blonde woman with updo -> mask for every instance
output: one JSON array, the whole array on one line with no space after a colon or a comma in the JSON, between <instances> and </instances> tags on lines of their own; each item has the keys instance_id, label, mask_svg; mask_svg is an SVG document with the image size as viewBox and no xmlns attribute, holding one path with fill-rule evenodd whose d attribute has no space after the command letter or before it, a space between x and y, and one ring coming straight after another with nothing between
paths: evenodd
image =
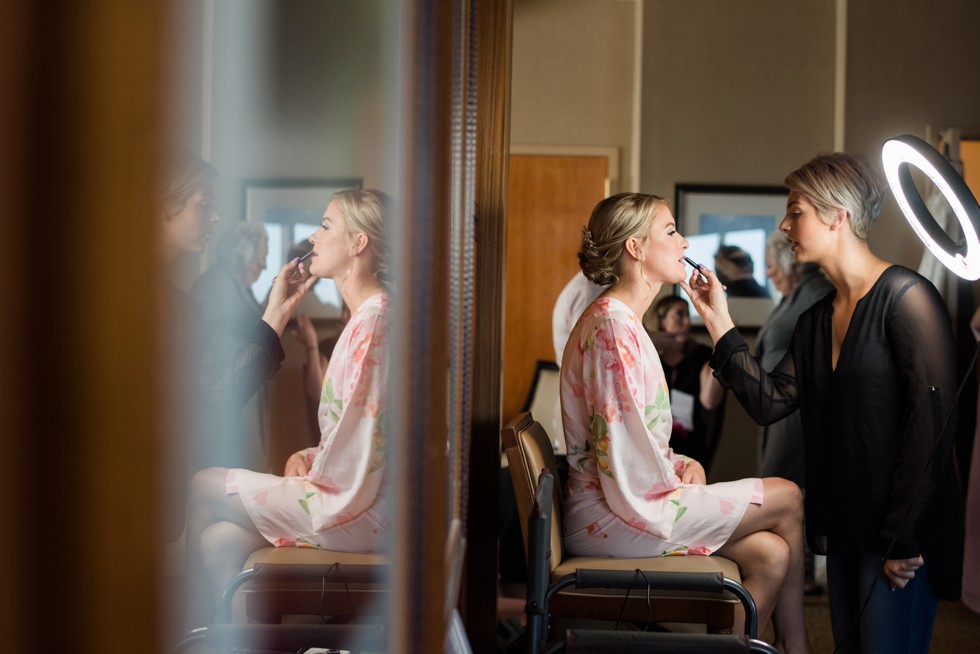
<instances>
[{"instance_id":1,"label":"blonde woman with updo","mask_svg":"<svg viewBox=\"0 0 980 654\"><path fill-rule=\"evenodd\" d=\"M583 314L569 336L561 367L561 403L570 470L564 511L564 542L571 554L628 558L719 553L738 563L743 582L757 602L761 627L772 617L777 647L786 653L809 652L803 617L802 495L796 484L777 478L743 480L707 485L703 466L694 459L676 454L669 448L672 420L665 375L658 354L640 321L664 284L676 284L685 279L684 251L688 246L663 198L627 192L605 199L596 206L584 231L579 259L583 274L606 289Z\"/></svg>"},{"instance_id":2,"label":"blonde woman with updo","mask_svg":"<svg viewBox=\"0 0 980 654\"><path fill-rule=\"evenodd\" d=\"M390 212L390 199L376 190L352 190L335 193L325 211L321 225L309 239L313 246L308 270L316 277L333 279L352 316L340 335L324 377L317 414L321 433L319 445L296 452L286 461L282 476L241 469L212 468L199 472L193 479L188 539L188 564L206 573L214 602L251 552L271 544L277 547L309 547L351 552L381 551L391 515L385 462L386 442L385 398L389 333L388 317L388 231L385 224Z\"/></svg>"}]
</instances>

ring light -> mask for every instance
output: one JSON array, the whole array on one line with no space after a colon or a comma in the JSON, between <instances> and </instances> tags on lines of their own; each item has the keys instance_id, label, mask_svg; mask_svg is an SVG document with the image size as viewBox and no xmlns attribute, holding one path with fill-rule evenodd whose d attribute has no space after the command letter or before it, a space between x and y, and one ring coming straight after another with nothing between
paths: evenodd
<instances>
[{"instance_id":1,"label":"ring light","mask_svg":"<svg viewBox=\"0 0 980 654\"><path fill-rule=\"evenodd\" d=\"M885 174L894 195L906 218L925 245L946 267L964 279L971 280L980 279L980 240L977 235L980 222L980 206L961 176L937 150L920 138L909 135L902 135L886 141L882 149L882 160ZM924 203L913 181L910 166L916 167L928 176L951 206L963 230L965 241L959 244L940 226Z\"/></svg>"}]
</instances>

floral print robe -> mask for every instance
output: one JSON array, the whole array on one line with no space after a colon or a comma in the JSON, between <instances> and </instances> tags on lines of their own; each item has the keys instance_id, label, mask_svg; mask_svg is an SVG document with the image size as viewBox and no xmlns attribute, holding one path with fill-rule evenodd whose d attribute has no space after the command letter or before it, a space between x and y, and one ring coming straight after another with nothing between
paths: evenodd
<instances>
[{"instance_id":1,"label":"floral print robe","mask_svg":"<svg viewBox=\"0 0 980 654\"><path fill-rule=\"evenodd\" d=\"M660 359L638 316L623 302L603 295L591 304L573 329L562 359L560 388L562 415L570 469L564 505L564 544L571 554L595 556L636 557L695 554L709 555L724 544L738 525L750 502L761 504L764 489L759 478L707 485L681 484L680 477L690 458L675 454L668 446L672 422L667 385Z\"/></svg>"},{"instance_id":2,"label":"floral print robe","mask_svg":"<svg viewBox=\"0 0 980 654\"><path fill-rule=\"evenodd\" d=\"M229 493L240 492L245 507L261 534L275 546L316 547L338 551L365 552L378 550L390 515L390 503L385 482L386 426L383 397L387 373L386 350L390 334L386 317L387 297L380 293L362 303L340 335L324 378L317 415L321 431L320 444L304 451L309 471L306 477L283 477L239 469L229 470L227 489Z\"/></svg>"}]
</instances>

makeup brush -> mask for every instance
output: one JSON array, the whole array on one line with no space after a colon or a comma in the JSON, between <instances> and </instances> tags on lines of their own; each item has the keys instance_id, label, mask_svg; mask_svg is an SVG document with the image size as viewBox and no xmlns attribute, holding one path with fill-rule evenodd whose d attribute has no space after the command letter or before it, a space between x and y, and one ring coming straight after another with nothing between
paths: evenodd
<instances>
[{"instance_id":1,"label":"makeup brush","mask_svg":"<svg viewBox=\"0 0 980 654\"><path fill-rule=\"evenodd\" d=\"M696 270L698 270L700 274L705 281L709 281L706 275L701 271L702 267L701 265L690 258L684 255L683 259ZM723 290L727 291L727 286L722 285Z\"/></svg>"},{"instance_id":2,"label":"makeup brush","mask_svg":"<svg viewBox=\"0 0 980 654\"><path fill-rule=\"evenodd\" d=\"M312 249L307 253L303 257L295 258L290 263L298 263L302 262L308 258L314 253ZM278 275L273 277L272 282L274 284Z\"/></svg>"}]
</instances>

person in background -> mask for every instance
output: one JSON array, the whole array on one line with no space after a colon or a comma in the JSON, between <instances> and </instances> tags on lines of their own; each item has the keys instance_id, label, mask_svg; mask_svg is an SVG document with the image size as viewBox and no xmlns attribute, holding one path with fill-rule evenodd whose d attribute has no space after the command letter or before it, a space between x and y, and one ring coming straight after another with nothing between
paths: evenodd
<instances>
[{"instance_id":1,"label":"person in background","mask_svg":"<svg viewBox=\"0 0 980 654\"><path fill-rule=\"evenodd\" d=\"M597 204L583 233L579 259L584 274L606 290L588 307L571 332L561 367L561 402L570 473L564 506L564 543L570 553L587 556L628 557L719 554L737 562L743 583L755 599L762 628L772 616L776 646L790 654L810 651L803 616L803 568L802 495L795 483L774 478L707 484L703 467L698 461L675 453L669 447L672 419L664 372L658 354L640 321L664 284L675 284L684 280L686 240L678 233L673 216L662 197L623 192Z\"/></svg>"},{"instance_id":2,"label":"person in background","mask_svg":"<svg viewBox=\"0 0 980 654\"><path fill-rule=\"evenodd\" d=\"M214 182L219 173L212 165L190 151L178 150L168 154L161 163L161 175L156 195L156 217L159 227L160 259L167 278L163 293L165 322L162 328L166 354L164 364L169 382L165 390L167 449L162 455L168 502L161 514L168 540L176 540L184 529L185 504L191 453L197 449L196 443L208 435L200 420L201 413L226 407L232 397L246 403L279 368L283 358L280 337L292 312L310 287L301 265L290 263L284 266L270 302L265 310L249 319L251 339L243 341L233 357L219 356L218 348L211 341L203 309L186 289L183 271L185 262L204 255L219 218L214 203Z\"/></svg>"},{"instance_id":3,"label":"person in background","mask_svg":"<svg viewBox=\"0 0 980 654\"><path fill-rule=\"evenodd\" d=\"M582 313L604 289L590 280L579 270L566 284L560 293L553 309L552 322L553 342L556 363L560 367L563 353L569 334Z\"/></svg>"},{"instance_id":4,"label":"person in background","mask_svg":"<svg viewBox=\"0 0 980 654\"><path fill-rule=\"evenodd\" d=\"M799 316L817 301L833 291L833 287L815 263L798 263L785 234L778 230L771 233L767 240L766 251L766 274L782 296L780 302L759 330L756 341L756 356L765 371L772 371L787 352ZM778 476L794 481L802 488L804 484L804 458L803 435L800 415L797 410L785 418L769 425L761 427L759 433L759 474L765 476Z\"/></svg>"},{"instance_id":5,"label":"person in background","mask_svg":"<svg viewBox=\"0 0 980 654\"><path fill-rule=\"evenodd\" d=\"M266 330L261 320L263 308L256 299L251 288L266 267L268 252L268 237L263 225L247 222L237 222L220 237L215 247L213 264L199 277L192 289L192 295L202 309L213 351L223 365L231 367L244 348L262 338L262 332ZM268 459L269 443L268 369L264 366L255 370L243 369L240 374L257 374L254 380L239 380L240 385L222 398L223 405L208 405L203 417L206 423L202 438L197 441L192 461L192 469L197 470L217 465L267 470L271 467ZM280 362L284 356L279 341L269 343Z\"/></svg>"},{"instance_id":6,"label":"person in background","mask_svg":"<svg viewBox=\"0 0 980 654\"><path fill-rule=\"evenodd\" d=\"M311 275L333 279L352 315L339 338L325 377L318 411L322 438L317 446L295 452L286 462L282 476L243 469L210 468L197 473L192 481L187 540L187 560L196 580L207 587L199 589L199 598L210 598L215 604L201 611L196 620L206 623L226 583L237 573L250 553L271 544L277 547L311 547L350 552L383 551L391 514L390 488L385 456L387 451L386 392L390 331L388 310L389 256L386 221L390 215L390 200L386 194L369 188L337 192L326 207L321 226L310 237L314 252L309 261ZM278 277L271 298L281 281Z\"/></svg>"},{"instance_id":7,"label":"person in background","mask_svg":"<svg viewBox=\"0 0 980 654\"><path fill-rule=\"evenodd\" d=\"M965 547L962 598L964 605L980 615L980 397L978 397L977 419L974 436L966 495L966 504ZM975 339L980 342L980 307L978 307L972 316L970 326Z\"/></svg>"},{"instance_id":8,"label":"person in background","mask_svg":"<svg viewBox=\"0 0 980 654\"><path fill-rule=\"evenodd\" d=\"M835 289L801 314L787 352L771 371L766 371L734 327L719 277L703 268L683 284L716 345L711 364L717 375L759 424L770 424L800 410L805 440L806 530L811 550L826 555L831 623L838 653L928 653L939 598L956 599L960 596L963 554L963 521L962 498L952 457L955 428L956 358L949 312L933 284L915 272L876 257L866 241L885 199L883 176L862 156L836 153L817 156L787 176L788 197L786 215L778 227L787 237L798 262L818 264L825 272ZM944 430L946 416L954 418Z\"/></svg>"},{"instance_id":9,"label":"person in background","mask_svg":"<svg viewBox=\"0 0 980 654\"><path fill-rule=\"evenodd\" d=\"M708 363L713 348L696 341L691 336L691 325L688 302L679 296L671 295L663 297L654 304L655 329L649 334L660 356L669 391L673 426L669 444L676 454L686 455L700 462L708 474L717 446L717 429L709 431L708 413L718 408L724 398L724 389L714 378ZM720 420L709 421L720 426Z\"/></svg>"},{"instance_id":10,"label":"person in background","mask_svg":"<svg viewBox=\"0 0 980 654\"><path fill-rule=\"evenodd\" d=\"M723 285L727 286L727 294L732 297L748 297L769 298L769 292L754 279L754 263L751 256L740 247L732 245L721 245L715 255L716 272Z\"/></svg>"},{"instance_id":11,"label":"person in background","mask_svg":"<svg viewBox=\"0 0 980 654\"><path fill-rule=\"evenodd\" d=\"M320 430L316 415L316 408L321 400L324 376L337 341L336 335L320 339L311 319L307 315L298 313L287 330L304 348L304 358L302 380L305 401L310 408L308 413L310 428L317 437L311 445L316 443L319 439Z\"/></svg>"},{"instance_id":12,"label":"person in background","mask_svg":"<svg viewBox=\"0 0 980 654\"><path fill-rule=\"evenodd\" d=\"M815 263L798 263L785 234L777 229L768 236L766 247L766 274L782 297L779 303L759 330L756 341L756 356L765 371L772 371L787 352L799 316L817 301L832 291L833 287ZM759 428L758 443L758 468L760 476L778 476L795 482L804 490L804 449L803 430L799 411L795 411L785 418ZM814 556L807 546L805 582L804 589L807 594L821 592L815 581Z\"/></svg>"}]
</instances>

